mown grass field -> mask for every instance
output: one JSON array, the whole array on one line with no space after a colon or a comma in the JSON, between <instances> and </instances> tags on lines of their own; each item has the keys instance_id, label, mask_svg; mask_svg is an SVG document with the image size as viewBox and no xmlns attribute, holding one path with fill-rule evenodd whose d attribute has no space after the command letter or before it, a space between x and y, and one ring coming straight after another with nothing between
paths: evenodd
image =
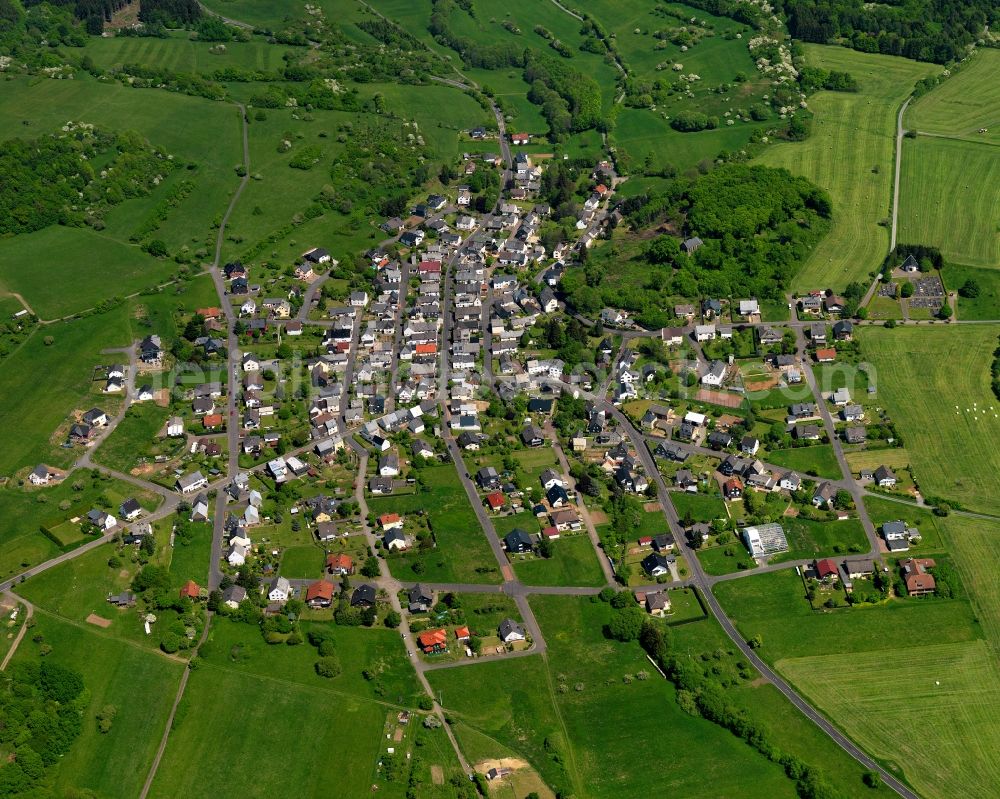
<instances>
[{"instance_id":1,"label":"mown grass field","mask_svg":"<svg viewBox=\"0 0 1000 799\"><path fill-rule=\"evenodd\" d=\"M151 257L138 247L87 228L52 227L0 241L0 284L3 290L20 293L41 319L55 319L96 306L100 302L113 296L122 296L158 285L168 280L175 266L172 262Z\"/></svg>"},{"instance_id":2,"label":"mown grass field","mask_svg":"<svg viewBox=\"0 0 1000 799\"><path fill-rule=\"evenodd\" d=\"M88 711L82 721L82 733L53 771L53 783L59 790L88 789L101 796L138 796L159 744L183 669L184 664L91 630L87 625L71 623L36 612L37 625L16 653L15 660L38 660L38 646L31 641L32 635L40 634L53 650L46 658L81 672L91 697ZM117 709L111 730L105 735L98 731L94 715L109 703Z\"/></svg>"},{"instance_id":3,"label":"mown grass field","mask_svg":"<svg viewBox=\"0 0 1000 799\"><path fill-rule=\"evenodd\" d=\"M994 711L1000 701L1000 673L993 650L983 641L937 644L924 633L910 647L858 653L821 655L776 661L777 668L824 712L866 750L904 775L923 797L992 797L1000 780L1000 766L993 754L1000 743L1000 721Z\"/></svg>"},{"instance_id":4,"label":"mown grass field","mask_svg":"<svg viewBox=\"0 0 1000 799\"><path fill-rule=\"evenodd\" d=\"M552 542L553 556L547 559L538 557L524 561L514 561L515 573L520 581L528 585L596 586L604 584L604 577L591 541L586 534L565 536Z\"/></svg>"},{"instance_id":5,"label":"mown grass field","mask_svg":"<svg viewBox=\"0 0 1000 799\"><path fill-rule=\"evenodd\" d=\"M914 477L925 496L938 496L954 500L971 509L995 513L1000 506L996 494L994 476L1000 464L1000 410L989 386L990 365L1000 327L975 325L960 327L903 328L891 331L875 328L865 329L860 336L864 358L874 365L878 378L878 397L897 423L910 456Z\"/></svg>"},{"instance_id":6,"label":"mown grass field","mask_svg":"<svg viewBox=\"0 0 1000 799\"><path fill-rule=\"evenodd\" d=\"M453 465L443 465L423 469L422 475L431 492L387 497L373 497L368 500L369 509L377 516L392 511L404 515L422 510L427 513L435 535L436 546L432 549L390 556L388 562L394 575L401 579L418 579L433 582L498 582L499 574L495 559ZM412 568L416 564L420 564L417 572Z\"/></svg>"},{"instance_id":7,"label":"mown grass field","mask_svg":"<svg viewBox=\"0 0 1000 799\"><path fill-rule=\"evenodd\" d=\"M1000 650L1000 577L993 565L1000 551L996 523L990 520L952 515L946 518L934 518L941 536L960 575L964 589L968 592L982 625L988 641L995 652Z\"/></svg>"},{"instance_id":8,"label":"mown grass field","mask_svg":"<svg viewBox=\"0 0 1000 799\"><path fill-rule=\"evenodd\" d=\"M727 517L724 502L718 494L695 494L684 492L670 492L670 502L674 507L679 517L683 520L690 514L691 518L697 522L710 522L716 519Z\"/></svg>"},{"instance_id":9,"label":"mown grass field","mask_svg":"<svg viewBox=\"0 0 1000 799\"><path fill-rule=\"evenodd\" d=\"M758 160L766 165L783 167L805 176L828 191L833 201L834 220L831 232L819 243L790 287L800 291L831 287L839 290L855 279L866 283L868 274L879 266L888 248L888 229L879 225L890 213L896 117L899 107L919 79L934 73L936 67L895 57L864 54L844 48L818 45L805 45L806 59L810 65L849 72L859 81L858 93L819 92L808 100L815 117L810 137L802 143L780 143L764 151Z\"/></svg>"},{"instance_id":10,"label":"mown grass field","mask_svg":"<svg viewBox=\"0 0 1000 799\"><path fill-rule=\"evenodd\" d=\"M911 103L904 117L904 127L978 141L1000 142L1000 85L995 78L1000 68L1000 53L988 48L975 50L970 62L929 92ZM987 127L988 133L982 134L977 131Z\"/></svg>"},{"instance_id":11,"label":"mown grass field","mask_svg":"<svg viewBox=\"0 0 1000 799\"><path fill-rule=\"evenodd\" d=\"M87 51L98 67L105 69L126 64L137 64L179 72L209 74L230 67L280 73L285 64L283 57L286 52L294 52L295 48L268 44L259 39L248 42L227 42L223 53L210 53L215 44L190 39L184 31L162 39L151 37L128 37L96 38L88 40Z\"/></svg>"},{"instance_id":12,"label":"mown grass field","mask_svg":"<svg viewBox=\"0 0 1000 799\"><path fill-rule=\"evenodd\" d=\"M673 688L659 678L636 644L623 645L606 640L601 632L610 612L607 605L584 599L539 596L531 601L548 642L547 664L539 657L430 672L433 689L443 691L444 705L456 722L456 733L468 757L479 758L510 752L529 761L552 787L571 786L577 796L594 798L669 794L688 797L714 797L736 793L753 797L794 797L794 788L779 769L717 726L684 713L675 702ZM649 740L684 740L685 744L672 750L670 769L649 768ZM565 776L544 747L546 738L555 746L566 766ZM649 671L649 679L624 683L623 676ZM495 691L497 683L512 687L507 692Z\"/></svg>"},{"instance_id":13,"label":"mown grass field","mask_svg":"<svg viewBox=\"0 0 1000 799\"><path fill-rule=\"evenodd\" d=\"M898 240L906 242L916 241L939 248L946 260L976 266L1000 266L1000 195L996 190L1000 177L1000 148L983 144L920 136L915 139L904 139L901 174L899 229Z\"/></svg>"},{"instance_id":14,"label":"mown grass field","mask_svg":"<svg viewBox=\"0 0 1000 799\"><path fill-rule=\"evenodd\" d=\"M291 790L305 796L317 795L334 783L345 796L359 796L369 792L380 753L384 750L383 726L386 714L382 706L352 697L333 697L327 691L227 670L203 668L191 675L150 795L154 797L175 797L179 794L202 795L265 795Z\"/></svg>"},{"instance_id":15,"label":"mown grass field","mask_svg":"<svg viewBox=\"0 0 1000 799\"><path fill-rule=\"evenodd\" d=\"M768 462L796 471L832 479L840 479L841 475L839 465L831 445L830 444L778 450L768 452L766 458Z\"/></svg>"}]
</instances>

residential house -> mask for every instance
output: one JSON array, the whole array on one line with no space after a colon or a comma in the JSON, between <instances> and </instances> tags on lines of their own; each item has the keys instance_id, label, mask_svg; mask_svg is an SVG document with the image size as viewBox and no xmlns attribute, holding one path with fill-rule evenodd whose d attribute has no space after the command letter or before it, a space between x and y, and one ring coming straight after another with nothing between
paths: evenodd
<instances>
[{"instance_id":1,"label":"residential house","mask_svg":"<svg viewBox=\"0 0 1000 799\"><path fill-rule=\"evenodd\" d=\"M533 547L533 542L531 536L524 530L520 528L516 528L504 537L504 546L508 553L515 554L519 554L532 551Z\"/></svg>"},{"instance_id":2,"label":"residential house","mask_svg":"<svg viewBox=\"0 0 1000 799\"><path fill-rule=\"evenodd\" d=\"M286 602L292 595L292 588L289 580L284 577L278 576L271 581L268 591L268 600L272 602Z\"/></svg>"},{"instance_id":3,"label":"residential house","mask_svg":"<svg viewBox=\"0 0 1000 799\"><path fill-rule=\"evenodd\" d=\"M641 568L654 579L670 573L670 567L676 560L672 557L655 552L646 556L641 562Z\"/></svg>"},{"instance_id":4,"label":"residential house","mask_svg":"<svg viewBox=\"0 0 1000 799\"><path fill-rule=\"evenodd\" d=\"M935 567L936 563L933 559L925 558L908 558L900 562L900 567L903 579L909 596L923 596L935 593L936 587L936 580L929 570Z\"/></svg>"},{"instance_id":5,"label":"residential house","mask_svg":"<svg viewBox=\"0 0 1000 799\"><path fill-rule=\"evenodd\" d=\"M376 602L377 594L375 587L370 584L362 584L357 587L352 594L350 601L352 607L370 608L375 606Z\"/></svg>"},{"instance_id":6,"label":"residential house","mask_svg":"<svg viewBox=\"0 0 1000 799\"><path fill-rule=\"evenodd\" d=\"M305 596L306 603L309 607L314 609L330 607L333 601L334 587L333 583L321 579L308 585Z\"/></svg>"},{"instance_id":7,"label":"residential house","mask_svg":"<svg viewBox=\"0 0 1000 799\"><path fill-rule=\"evenodd\" d=\"M526 634L525 629L521 624L509 618L502 621L498 628L498 636L503 643L507 644L526 640Z\"/></svg>"}]
</instances>

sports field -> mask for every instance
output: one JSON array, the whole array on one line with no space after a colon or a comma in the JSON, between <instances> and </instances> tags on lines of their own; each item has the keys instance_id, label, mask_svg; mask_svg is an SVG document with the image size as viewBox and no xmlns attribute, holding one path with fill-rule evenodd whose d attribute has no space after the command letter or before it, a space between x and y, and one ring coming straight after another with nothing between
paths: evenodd
<instances>
[{"instance_id":1,"label":"sports field","mask_svg":"<svg viewBox=\"0 0 1000 799\"><path fill-rule=\"evenodd\" d=\"M983 640L937 645L923 632L906 648L779 660L775 666L840 727L869 752L903 774L923 797L993 797L1000 782L1000 766L994 754L1000 743L1000 720L995 711L1000 702L1000 673L994 652Z\"/></svg>"},{"instance_id":2,"label":"sports field","mask_svg":"<svg viewBox=\"0 0 1000 799\"><path fill-rule=\"evenodd\" d=\"M990 141L1000 144L1000 82L996 81L1000 68L1000 52L987 48L974 50L970 61L932 90L910 104L904 118L904 126L923 132L929 132L977 141ZM987 128L987 133L978 133L981 128Z\"/></svg>"},{"instance_id":3,"label":"sports field","mask_svg":"<svg viewBox=\"0 0 1000 799\"><path fill-rule=\"evenodd\" d=\"M976 266L1000 266L1000 193L996 190L1000 180L1000 147L977 143L921 136L915 139L904 139L900 189L899 242L917 242L938 247L946 260Z\"/></svg>"},{"instance_id":4,"label":"sports field","mask_svg":"<svg viewBox=\"0 0 1000 799\"><path fill-rule=\"evenodd\" d=\"M878 398L896 422L910 455L914 477L924 494L954 500L971 509L995 514L1000 509L995 476L1000 464L1000 407L990 388L990 366L1000 328L989 324L958 327L899 328L895 330L865 328L860 335L863 357L872 364L877 378Z\"/></svg>"},{"instance_id":5,"label":"sports field","mask_svg":"<svg viewBox=\"0 0 1000 799\"><path fill-rule=\"evenodd\" d=\"M865 54L835 46L805 45L806 61L813 66L850 72L858 81L858 93L819 92L808 100L814 115L812 135L803 142L780 143L764 151L759 160L771 166L781 166L806 177L828 191L833 201L833 225L829 234L820 242L790 287L799 291L826 288L842 289L851 281L867 282L867 275L879 266L888 249L889 229L878 224L890 215L897 110L918 80L933 73L937 67L895 57Z\"/></svg>"}]
</instances>

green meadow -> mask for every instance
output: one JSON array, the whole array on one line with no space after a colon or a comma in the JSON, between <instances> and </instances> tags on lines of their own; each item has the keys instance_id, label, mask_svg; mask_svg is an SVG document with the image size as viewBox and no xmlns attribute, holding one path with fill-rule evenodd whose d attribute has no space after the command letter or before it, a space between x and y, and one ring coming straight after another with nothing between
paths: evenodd
<instances>
[{"instance_id":1,"label":"green meadow","mask_svg":"<svg viewBox=\"0 0 1000 799\"><path fill-rule=\"evenodd\" d=\"M833 202L833 228L819 244L791 285L797 291L827 288L842 289L853 280L867 283L869 273L879 267L888 249L889 229L880 224L890 216L897 111L918 80L935 73L936 67L895 57L864 54L837 46L805 45L806 61L812 66L850 72L860 84L858 93L821 91L808 99L814 116L811 135L805 141L780 143L764 151L758 160L770 166L784 167L805 176L829 192Z\"/></svg>"}]
</instances>

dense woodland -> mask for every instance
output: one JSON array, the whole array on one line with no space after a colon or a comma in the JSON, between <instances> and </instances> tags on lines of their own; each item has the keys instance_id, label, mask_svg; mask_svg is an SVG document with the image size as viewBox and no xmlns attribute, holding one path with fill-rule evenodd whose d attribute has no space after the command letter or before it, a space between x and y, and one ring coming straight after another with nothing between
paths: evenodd
<instances>
[{"instance_id":1,"label":"dense woodland","mask_svg":"<svg viewBox=\"0 0 1000 799\"><path fill-rule=\"evenodd\" d=\"M1000 19L1000 6L991 0L911 0L898 4L867 3L860 0L777 0L775 7L786 14L789 31L794 38L820 43L839 41L861 51L903 56L917 60L943 63L963 57L967 47L984 37L986 26L993 28Z\"/></svg>"},{"instance_id":2,"label":"dense woodland","mask_svg":"<svg viewBox=\"0 0 1000 799\"><path fill-rule=\"evenodd\" d=\"M129 198L147 195L161 178L175 167L165 153L151 145L135 133L105 133L88 125L70 123L69 130L59 135L50 135L31 140L11 139L0 144L0 172L5 178L0 184L0 236L40 230L53 224L102 226L101 217L105 210Z\"/></svg>"},{"instance_id":3,"label":"dense woodland","mask_svg":"<svg viewBox=\"0 0 1000 799\"><path fill-rule=\"evenodd\" d=\"M57 763L80 734L89 699L82 676L77 672L44 659L41 663L16 662L3 676L0 685L0 737L5 755L0 771L0 797L31 796L40 799L52 796L49 792L37 787L44 777L47 768Z\"/></svg>"},{"instance_id":4,"label":"dense woodland","mask_svg":"<svg viewBox=\"0 0 1000 799\"><path fill-rule=\"evenodd\" d=\"M619 242L601 247L581 268L568 271L562 285L576 311L590 315L607 304L634 312L641 323L656 327L669 323L668 305L670 298L750 296L780 301L785 286L827 230L833 209L827 194L804 178L792 176L787 170L730 163L696 179L676 178L663 190L625 200L619 208L632 228L637 230L665 224L670 231L648 241L626 240L619 249ZM609 274L629 272L629 265L608 263L623 260L623 254L650 277L644 285L634 280L625 284L605 280ZM682 237L697 236L704 242L691 256L680 249Z\"/></svg>"}]
</instances>

